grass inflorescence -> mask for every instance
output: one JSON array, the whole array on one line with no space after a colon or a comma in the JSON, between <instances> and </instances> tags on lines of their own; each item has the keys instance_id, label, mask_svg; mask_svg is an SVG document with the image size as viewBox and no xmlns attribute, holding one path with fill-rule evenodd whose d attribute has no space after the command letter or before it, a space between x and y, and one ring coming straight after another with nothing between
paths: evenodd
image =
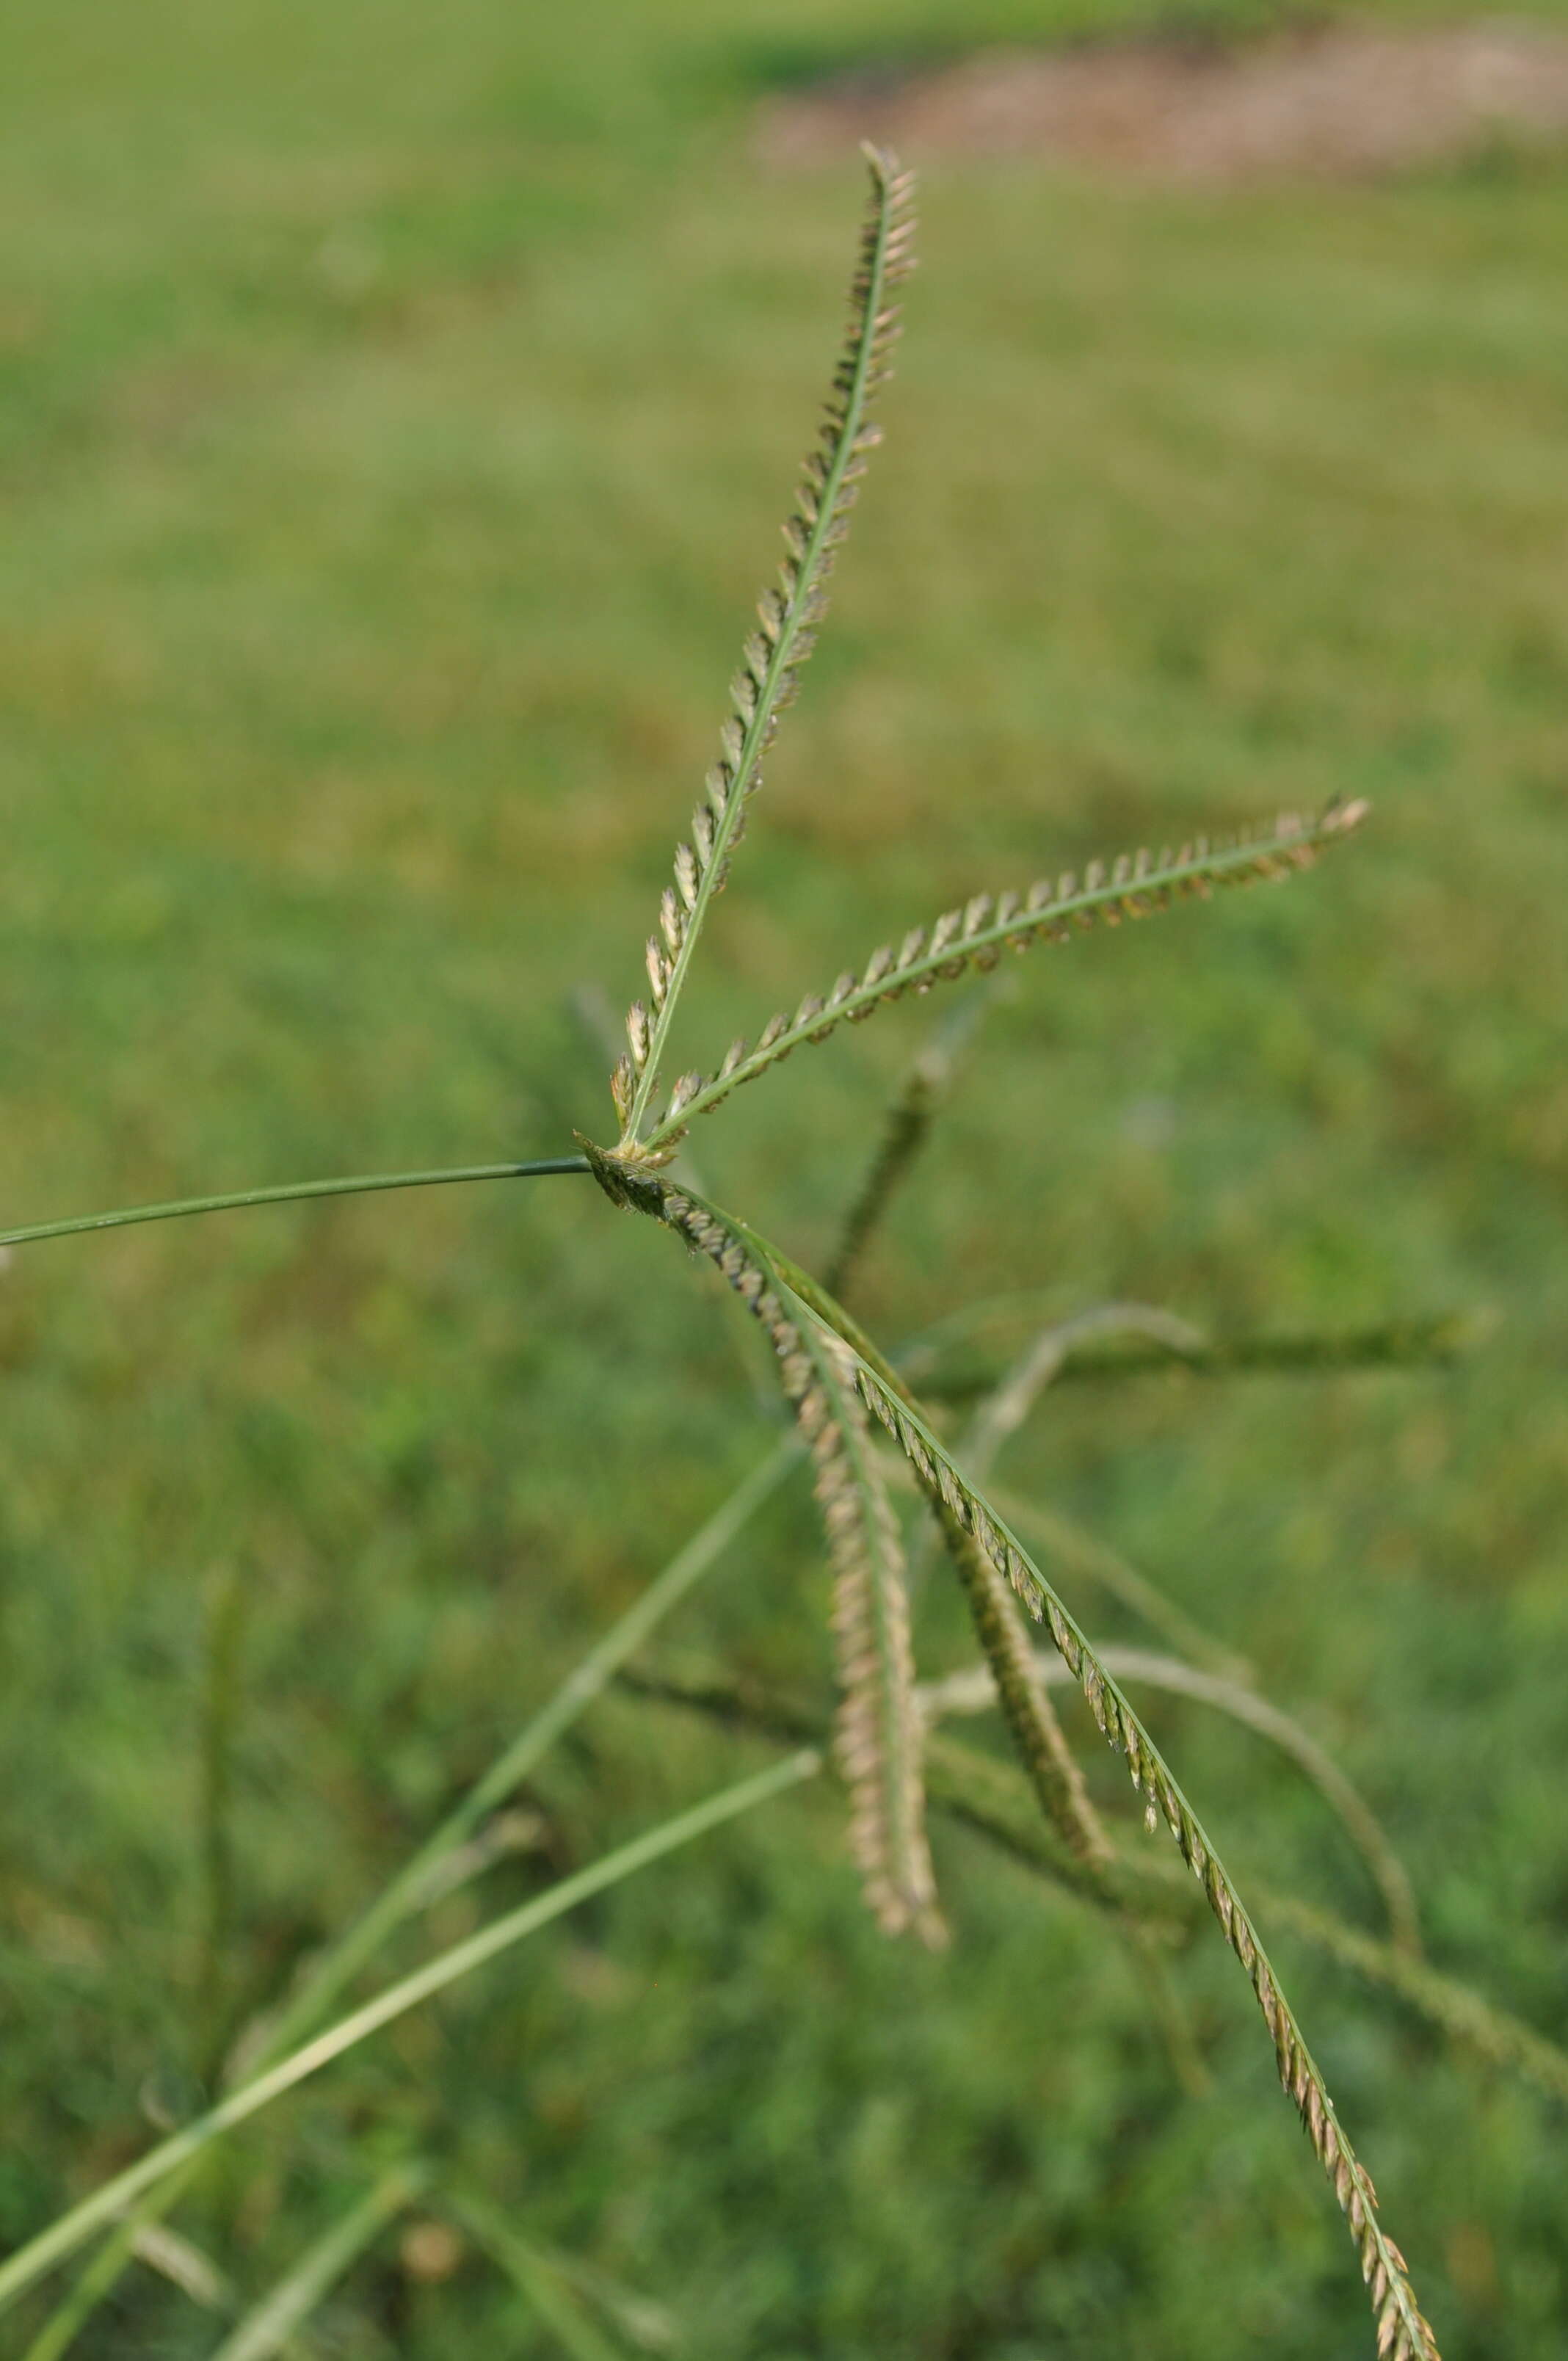
<instances>
[{"instance_id":1,"label":"grass inflorescence","mask_svg":"<svg viewBox=\"0 0 1568 2361\"><path fill-rule=\"evenodd\" d=\"M890 156L868 149L871 197L851 280L848 330L784 534L787 556L746 641L713 765L645 950L649 997L633 1002L610 1082L620 1132L574 1155L268 1187L38 1223L3 1234L9 1244L211 1212L451 1181L591 1174L614 1207L651 1217L720 1273L761 1326L795 1427L609 1631L440 1823L398 1876L220 2065L224 2089L211 2103L0 2264L0 2311L101 2231L108 2239L31 2346L35 2360L64 2350L217 2140L356 2046L596 1894L824 1772L820 1717L719 1675L701 1682L633 1672L631 1660L797 1462L811 1463L833 1576L831 1764L848 1799L849 1850L879 1925L937 1946L948 1938L926 1827L927 1803L1034 1866L1096 1910L1134 1948L1179 2070L1201 2067L1168 1976L1168 1938L1201 1898L1254 1991L1287 2092L1351 2229L1387 2361L1437 2361L1436 2341L1246 1902L1122 1682L1139 1678L1223 1710L1283 1748L1350 1830L1376 1882L1389 1923L1384 1942L1287 1894L1264 1905L1320 1950L1398 1995L1459 2042L1562 2094L1568 2069L1555 2048L1426 1963L1408 1879L1372 1814L1309 1735L1250 1686L1247 1671L1140 1574L1047 1509L1034 1510L1057 1558L1097 1578L1162 1631L1174 1657L1099 1647L1021 1535L1028 1517L989 1481L990 1463L1051 1383L1078 1365L1112 1378L1151 1364L1216 1373L1250 1365L1247 1346L1215 1344L1155 1308L1117 1303L1049 1325L1012 1367L969 1380L985 1398L961 1445L840 1301L896 1191L906 1184L950 1079L954 1041L927 1050L897 1097L824 1283L702 1191L676 1159L691 1123L790 1055L905 995L989 972L1003 954L1124 923L1234 886L1291 878L1360 827L1367 807L1357 798L1044 878L1025 890L980 895L905 933L731 1048L712 1072L672 1071L676 1012L712 902L727 883L762 771L826 612L827 585L880 431L872 406L889 377L899 321L895 292L913 265L913 178ZM786 1757L614 1847L338 2016L333 2011L395 1930L469 1874L475 1832L612 1681L624 1675L641 1695L668 1697L792 1742ZM274 2350L400 2211L440 2198L439 2175L422 2161L381 2175L232 2332L224 2352ZM922 1493L971 1621L980 1664L947 1685L918 1686L899 1485ZM444 2201L568 2346L610 2350L565 2269L469 2194ZM1070 1683L1130 1773L1151 1833L1165 1828L1184 1870L1130 1853L1094 1794L1049 1692ZM229 1925L231 1866L223 1826L238 1638L219 1651L209 1764L210 1953ZM1452 1344L1450 1331L1397 1323L1351 1340L1299 1334L1253 1364L1300 1367L1420 1358ZM994 1697L1016 1762L1012 1772L933 1730L942 1710ZM215 2045L227 1995L212 1958L207 2033ZM966 1390L938 1354L931 1400ZM1027 1618L1044 1623L1056 1655L1037 1654Z\"/></svg>"}]
</instances>

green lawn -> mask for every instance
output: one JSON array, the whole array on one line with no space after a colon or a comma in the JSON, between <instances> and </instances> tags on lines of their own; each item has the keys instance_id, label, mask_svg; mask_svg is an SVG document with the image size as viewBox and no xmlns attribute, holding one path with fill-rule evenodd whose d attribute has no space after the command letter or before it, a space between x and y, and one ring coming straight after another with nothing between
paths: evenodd
<instances>
[{"instance_id":1,"label":"green lawn","mask_svg":"<svg viewBox=\"0 0 1568 2361\"><path fill-rule=\"evenodd\" d=\"M933 159L891 434L686 1012L697 1059L946 902L1196 827L1365 794L1375 823L1308 881L1023 962L865 1279L864 1316L891 1340L975 1299L1025 1287L1063 1310L1130 1294L1218 1326L1343 1325L1456 1307L1497 1317L1458 1370L1062 1388L1011 1450L1006 1478L1085 1520L1237 1648L1364 1786L1412 1868L1433 1957L1549 2033L1564 2021L1568 1089L1568 163L1501 159L1382 188L1174 197ZM23 5L0 94L0 1223L313 1173L561 1153L614 1120L576 989L626 1000L837 336L860 167L781 181L748 158L747 111L770 82L872 52L1147 18L1122 5L604 0L569 23L496 0ZM1 2240L24 2237L194 2106L216 2048L384 1880L506 1736L764 1448L727 1304L650 1228L565 1180L240 1215L19 1250L0 1276ZM524 2230L669 2302L704 2361L1310 2356L1371 2350L1353 2257L1217 1938L1179 1965L1216 2087L1183 2098L1105 1927L941 1828L937 1866L957 1939L936 1958L881 1939L857 1897L834 1797L811 1789L584 1911L237 2134L178 2218L254 2295L403 2153L467 2175ZM1539 2361L1568 2326L1561 2109L1461 2059L1282 1934L1277 1955L1452 2361ZM709 1188L810 1262L826 1257L883 1099L937 1012L911 1003L739 1099L693 1142ZM541 1843L443 1905L395 1953L403 1965L766 1754L758 1745L621 1698L586 1719L532 1784ZM1373 1916L1354 1858L1293 1773L1213 1717L1155 1699L1149 1711L1234 1867ZM673 1628L673 1642L813 1689L827 1680L821 1545L798 1480ZM404 2269L394 2233L310 2328L320 2360L564 2351L474 2252L439 2281ZM230 1920L214 1944L201 1805L203 1666L216 1601L243 1595ZM210 2354L214 2321L143 2268L74 2348L121 2361ZM921 1598L923 1662L962 1661L960 1620L939 1586Z\"/></svg>"}]
</instances>

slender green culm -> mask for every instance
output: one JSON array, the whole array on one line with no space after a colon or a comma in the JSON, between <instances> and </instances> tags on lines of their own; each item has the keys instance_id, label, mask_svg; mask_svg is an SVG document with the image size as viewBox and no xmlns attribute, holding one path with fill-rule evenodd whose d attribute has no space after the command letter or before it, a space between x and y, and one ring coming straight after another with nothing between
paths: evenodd
<instances>
[{"instance_id":1,"label":"slender green culm","mask_svg":"<svg viewBox=\"0 0 1568 2361\"><path fill-rule=\"evenodd\" d=\"M295 2332L387 2226L417 2195L427 2176L420 2166L412 2164L395 2168L307 2248L293 2268L246 2314L212 2356L212 2361L272 2361L291 2346Z\"/></svg>"},{"instance_id":2,"label":"slender green culm","mask_svg":"<svg viewBox=\"0 0 1568 2361\"><path fill-rule=\"evenodd\" d=\"M628 1049L615 1067L611 1090L623 1129L620 1153L628 1158L659 1157L680 1128L674 1121L692 1077L676 1082L657 1148L642 1138L678 999L710 904L721 889L781 714L791 700L826 607L826 588L870 455L881 437L868 405L890 374L899 315L889 298L913 267L913 178L891 157L867 146L872 194L850 290L849 329L828 397L818 443L805 460L795 511L783 528L787 548L777 588L764 591L758 607L760 629L749 636L731 688L732 713L721 729L720 757L707 774L705 797L694 811L691 841L677 846L674 884L662 896L659 935L649 939L646 960L652 1005L635 1002L627 1016Z\"/></svg>"},{"instance_id":3,"label":"slender green culm","mask_svg":"<svg viewBox=\"0 0 1568 2361\"><path fill-rule=\"evenodd\" d=\"M388 1191L588 1172L589 1165L581 1155L527 1161L356 1176L275 1185L208 1196L127 1207L89 1215L73 1216L0 1233L0 1246L9 1246L71 1235L221 1212Z\"/></svg>"}]
</instances>

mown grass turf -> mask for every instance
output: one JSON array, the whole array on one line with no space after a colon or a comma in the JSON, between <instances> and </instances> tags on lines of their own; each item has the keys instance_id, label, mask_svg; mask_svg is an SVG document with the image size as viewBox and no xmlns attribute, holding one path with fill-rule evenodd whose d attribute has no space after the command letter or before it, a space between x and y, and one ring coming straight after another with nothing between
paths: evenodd
<instances>
[{"instance_id":1,"label":"mown grass turf","mask_svg":"<svg viewBox=\"0 0 1568 2361\"><path fill-rule=\"evenodd\" d=\"M1435 1954L1543 2026L1561 2022L1568 172L1495 159L1384 189L1137 196L1018 166L927 172L905 359L836 608L707 946L685 1034L700 1057L915 917L1085 855L1339 793L1370 794L1374 827L1289 891L1033 955L868 1272L865 1309L891 1337L978 1294L1166 1301L1200 1323L1333 1323L1486 1304L1495 1339L1456 1374L1063 1390L1015 1449L1010 1480L1032 1483L1137 1556L1329 1740L1382 1810L1418 1877ZM221 1186L396 1164L559 1152L576 1125L604 1135L603 1059L569 1005L572 986L632 989L837 331L857 167L781 181L749 161L746 111L769 80L894 46L1108 21L1087 5L22 9L9 30L0 143L0 1211L6 1222ZM190 2103L214 2044L370 1894L444 1804L761 1448L726 1306L644 1225L616 1220L586 1183L443 1191L31 1248L0 1275L0 1763L5 1764L1 2224L8 2243L136 2150ZM1360 2351L1367 2338L1348 2247L1273 2087L1266 2048L1217 1942L1181 1965L1218 2088L1179 2098L1106 1933L950 1838L938 1839L956 1942L937 1960L885 1945L864 1920L830 1797L813 1794L600 1905L242 2135L181 2218L259 2290L402 2145L464 2170L544 2240L596 2257L676 2306L688 2351L713 2356ZM1544 2103L1483 2078L1292 1950L1277 1947L1451 2357L1534 2361L1564 2323L1561 2135ZM821 1257L888 1088L924 1022L917 1007L794 1062L694 1143L711 1188L808 1258ZM449 1938L552 1870L716 1783L746 1750L630 1701L596 1713L537 1782L543 1848L438 1913ZM1157 1724L1239 1876L1261 1868L1366 1911L1321 1811L1240 1735L1162 1706ZM677 1635L769 1675L819 1681L824 1584L808 1500L792 1494L688 1611ZM547 2347L486 2268L426 2285L398 2268L394 2241L323 2315L346 2356ZM199 1817L203 1634L226 1577L247 1598L234 1748L234 1922L214 1949ZM216 2334L148 2274L127 2279L82 2353L199 2355ZM962 1653L956 1611L924 1600L927 1661Z\"/></svg>"}]
</instances>

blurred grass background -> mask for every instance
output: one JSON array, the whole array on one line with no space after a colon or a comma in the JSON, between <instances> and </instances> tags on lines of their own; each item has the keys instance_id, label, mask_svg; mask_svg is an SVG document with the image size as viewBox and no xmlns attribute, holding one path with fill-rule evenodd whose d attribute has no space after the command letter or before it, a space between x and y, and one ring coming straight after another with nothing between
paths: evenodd
<instances>
[{"instance_id":1,"label":"blurred grass background","mask_svg":"<svg viewBox=\"0 0 1568 2361\"><path fill-rule=\"evenodd\" d=\"M1308 882L1018 967L869 1275L866 1310L883 1335L1018 1285L1164 1302L1206 1324L1495 1307L1494 1341L1459 1370L1054 1396L1010 1469L1136 1556L1255 1664L1363 1784L1405 1850L1437 1958L1548 2030L1560 2030L1568 1922L1562 1228L1568 1175L1568 159L1486 161L1367 188L1125 190L1018 163L925 164L925 269L833 618L708 945L686 1032L699 1056L913 918L983 885L1336 793L1371 796L1375 828ZM603 1061L568 1005L579 983L626 998L838 332L860 169L764 175L748 157L754 103L781 82L882 53L1157 21L1153 0L610 0L561 16L494 0L13 0L0 89L0 1209L8 1223L195 1190L397 1165L560 1152L575 1125L604 1135ZM389 1875L444 1806L761 1448L724 1304L641 1227L571 1180L258 1213L19 1253L0 1277L0 2231L8 2245L192 2105L214 2043ZM1291 2121L1243 1988L1217 1941L1180 1971L1218 2076L1197 2105L1179 2095L1102 1928L938 1831L957 1942L938 1960L878 1938L845 1864L833 1799L812 1793L629 1887L418 2016L231 2141L181 2218L253 2290L407 2148L456 2159L530 2235L594 2258L677 2307L685 2351L723 2357L1361 2352L1368 2342L1350 2249ZM1536 2361L1567 2323L1561 2122L1279 1941L1277 1957L1453 2360ZM918 1006L792 1066L696 1142L714 1192L819 1257L924 1019ZM598 1709L536 1781L543 1852L455 1897L400 1958L723 1777L753 1750L626 1701ZM1320 1807L1243 1736L1175 1704L1150 1709L1242 1882L1262 1871L1369 1908ZM819 1684L826 1669L819 1548L798 1487L689 1611L677 1634L768 1675ZM313 2350L554 2350L477 2258L438 2285L383 2244L321 2316ZM225 1585L244 1598L232 1923L214 1956L200 1813L201 1668ZM82 2354L194 2356L216 2335L150 2274L124 2281ZM925 1609L932 1665L964 1652L949 1609Z\"/></svg>"}]
</instances>

